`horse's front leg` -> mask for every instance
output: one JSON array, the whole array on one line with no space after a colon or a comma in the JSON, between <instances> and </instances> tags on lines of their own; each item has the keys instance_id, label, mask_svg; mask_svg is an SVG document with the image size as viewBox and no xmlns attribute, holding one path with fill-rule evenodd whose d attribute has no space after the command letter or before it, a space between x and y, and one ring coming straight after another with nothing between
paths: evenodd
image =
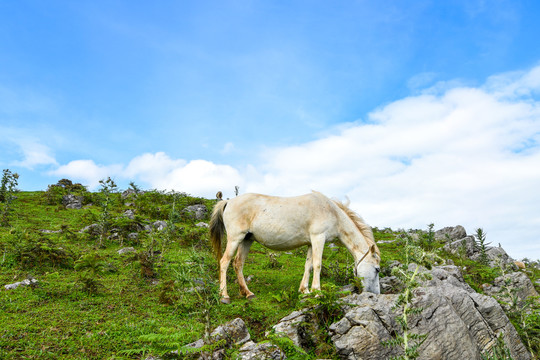
<instances>
[{"instance_id":1,"label":"horse's front leg","mask_svg":"<svg viewBox=\"0 0 540 360\"><path fill-rule=\"evenodd\" d=\"M303 277L300 284L299 291L301 293L305 294L309 293L309 282L310 274L313 268L312 257L312 248L313 247L309 246L307 252L306 260L305 265L305 269Z\"/></svg>"},{"instance_id":2,"label":"horse's front leg","mask_svg":"<svg viewBox=\"0 0 540 360\"><path fill-rule=\"evenodd\" d=\"M311 235L312 258L313 272L313 277L311 289L312 291L321 289L320 282L320 276L322 264L322 257L326 236L325 234L320 234L316 235Z\"/></svg>"},{"instance_id":3,"label":"horse's front leg","mask_svg":"<svg viewBox=\"0 0 540 360\"><path fill-rule=\"evenodd\" d=\"M255 295L251 292L247 286L243 273L243 267L251 246L254 240L245 240L239 245L236 257L233 263L234 268L237 275L238 282L241 293L248 299L255 298Z\"/></svg>"}]
</instances>

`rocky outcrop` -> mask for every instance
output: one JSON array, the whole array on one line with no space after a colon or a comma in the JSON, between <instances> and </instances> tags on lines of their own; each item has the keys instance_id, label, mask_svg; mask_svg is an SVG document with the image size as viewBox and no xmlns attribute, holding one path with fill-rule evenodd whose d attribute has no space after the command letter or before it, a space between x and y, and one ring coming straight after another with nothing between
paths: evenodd
<instances>
[{"instance_id":1,"label":"rocky outcrop","mask_svg":"<svg viewBox=\"0 0 540 360\"><path fill-rule=\"evenodd\" d=\"M474 236L468 236L462 226L459 225L455 227L447 227L435 232L435 240L446 242L444 249L449 252L459 256L464 256L475 261L479 261L481 257L481 252ZM509 266L516 268L514 261L506 252L502 247L486 246L486 256L488 261L488 265L492 267Z\"/></svg>"},{"instance_id":2,"label":"rocky outcrop","mask_svg":"<svg viewBox=\"0 0 540 360\"><path fill-rule=\"evenodd\" d=\"M62 204L68 209L81 209L82 207L83 197L70 194L68 195L64 195L62 199Z\"/></svg>"},{"instance_id":3,"label":"rocky outcrop","mask_svg":"<svg viewBox=\"0 0 540 360\"><path fill-rule=\"evenodd\" d=\"M530 279L522 272L512 272L496 278L492 284L487 284L482 287L485 293L505 302L512 302L511 297L516 297L517 305L519 307L523 306L528 297L534 297L539 295Z\"/></svg>"},{"instance_id":4,"label":"rocky outcrop","mask_svg":"<svg viewBox=\"0 0 540 360\"><path fill-rule=\"evenodd\" d=\"M435 231L434 236L435 240L445 242L451 242L457 240L462 239L467 236L465 228L460 225L453 227L446 227L439 230Z\"/></svg>"},{"instance_id":5,"label":"rocky outcrop","mask_svg":"<svg viewBox=\"0 0 540 360\"><path fill-rule=\"evenodd\" d=\"M311 336L306 331L308 327L314 329L318 328L316 324L308 313L305 311L295 311L282 319L277 324L272 327L275 332L286 336L292 340L296 346L306 348L307 343L311 341ZM306 327L307 323L311 326Z\"/></svg>"},{"instance_id":6,"label":"rocky outcrop","mask_svg":"<svg viewBox=\"0 0 540 360\"><path fill-rule=\"evenodd\" d=\"M465 283L458 267L449 265L432 268L428 277L414 292L413 306L423 310L409 320L409 326L412 333L425 334L426 339L419 349L419 359L460 359L479 359L496 344L498 336L502 336L514 359L530 359L530 356L503 310L494 298L477 293ZM345 316L330 326L330 336L341 359L381 359L401 355L402 349L383 346L381 342L390 340L402 331L396 318L400 313L393 310L398 294L375 295L370 293L348 295L343 299ZM274 329L283 333L298 345L302 345L302 325L310 313L297 311L282 320ZM416 265L412 264L409 269L413 270Z\"/></svg>"},{"instance_id":7,"label":"rocky outcrop","mask_svg":"<svg viewBox=\"0 0 540 360\"><path fill-rule=\"evenodd\" d=\"M208 213L208 210L206 206L202 204L196 204L198 205L193 205L186 207L183 211L189 216L195 219L196 220L202 220L206 218Z\"/></svg>"}]
</instances>

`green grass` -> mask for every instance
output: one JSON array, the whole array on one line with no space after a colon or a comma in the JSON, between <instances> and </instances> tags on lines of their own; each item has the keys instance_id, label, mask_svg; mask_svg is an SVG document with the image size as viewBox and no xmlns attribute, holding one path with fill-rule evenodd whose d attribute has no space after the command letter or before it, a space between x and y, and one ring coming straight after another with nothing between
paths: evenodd
<instances>
[{"instance_id":1,"label":"green grass","mask_svg":"<svg viewBox=\"0 0 540 360\"><path fill-rule=\"evenodd\" d=\"M190 291L192 284L181 281L180 273L200 264L189 265L189 261L198 256L204 263L200 277L209 276L217 284L217 262L212 258L208 240L208 230L195 227L195 221L179 212L184 206L203 202L210 210L214 201L183 196L175 204L177 212L173 216L176 230L154 266L155 277L148 279L141 276L141 266L133 254L118 255L116 250L131 245L140 253L147 250L153 236L147 235L134 242L126 239L108 240L98 249L98 238L77 232L82 228L98 221L99 207L99 194L91 194L92 203L79 210L66 209L60 204L48 204L45 192L18 192L10 228L0 228L0 285L18 282L30 276L39 280L38 285L0 291L0 359L35 359L60 358L73 359L96 358L144 358L143 354L123 355L123 351L130 349L144 349L149 345L139 341L141 335L159 332L161 328L175 329L186 334L186 341L193 341L201 337L204 331L204 325L200 315L200 303L195 293ZM295 302L277 302L273 295L285 291L296 292L303 273L306 249L301 249L288 253L277 253L276 262L270 263L270 251L255 243L246 262L244 274L254 276L249 285L258 298L250 302L240 296L233 269L229 268L229 292L232 302L230 306L216 305L212 313L212 327L240 316L246 322L254 339L262 340L266 331L280 319L294 310ZM142 196L133 205L145 225L156 220L171 220L172 195L152 192ZM84 270L76 270L73 264L87 254L96 254L105 265L103 272L93 276L100 285L96 293L85 291L81 278L84 274ZM341 246L336 252L326 249L325 258L331 256L333 261L350 265L353 259ZM45 253L32 256L32 262L23 262L16 256L38 242ZM50 249L63 251L72 260L58 265L44 255ZM127 209L116 193L116 201L112 209L113 218L119 217ZM40 230L64 230L60 233L44 234ZM163 232L153 237L162 242ZM175 284L164 292L166 282ZM333 282L323 278L323 282Z\"/></svg>"}]
</instances>

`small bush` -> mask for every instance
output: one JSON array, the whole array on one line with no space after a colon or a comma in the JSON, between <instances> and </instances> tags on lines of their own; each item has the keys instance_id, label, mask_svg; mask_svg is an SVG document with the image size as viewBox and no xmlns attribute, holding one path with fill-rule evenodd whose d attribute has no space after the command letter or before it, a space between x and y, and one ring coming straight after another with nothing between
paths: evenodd
<instances>
[{"instance_id":1,"label":"small bush","mask_svg":"<svg viewBox=\"0 0 540 360\"><path fill-rule=\"evenodd\" d=\"M43 198L45 199L45 203L49 205L61 205L63 201L63 196L68 195L75 195L83 197L83 203L86 204L90 202L93 195L88 191L86 187L79 183L72 184L74 183L71 180L67 179L61 179L56 184L52 185L48 185L47 191L43 192Z\"/></svg>"},{"instance_id":2,"label":"small bush","mask_svg":"<svg viewBox=\"0 0 540 360\"><path fill-rule=\"evenodd\" d=\"M74 256L72 252L59 246L49 239L16 229L14 229L8 241L7 251L13 256L16 263L21 267L25 269L47 266L66 268L73 268Z\"/></svg>"}]
</instances>

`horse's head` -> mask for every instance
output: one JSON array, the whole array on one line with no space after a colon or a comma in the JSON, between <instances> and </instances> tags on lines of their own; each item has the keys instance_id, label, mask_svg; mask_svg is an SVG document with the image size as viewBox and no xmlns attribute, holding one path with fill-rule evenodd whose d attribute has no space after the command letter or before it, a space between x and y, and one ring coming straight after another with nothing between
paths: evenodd
<instances>
[{"instance_id":1,"label":"horse's head","mask_svg":"<svg viewBox=\"0 0 540 360\"><path fill-rule=\"evenodd\" d=\"M355 276L360 277L363 279L362 281L365 291L370 292L376 294L380 294L379 276L380 268L380 257L377 252L376 245L372 245L368 251L356 265L354 270Z\"/></svg>"}]
</instances>

